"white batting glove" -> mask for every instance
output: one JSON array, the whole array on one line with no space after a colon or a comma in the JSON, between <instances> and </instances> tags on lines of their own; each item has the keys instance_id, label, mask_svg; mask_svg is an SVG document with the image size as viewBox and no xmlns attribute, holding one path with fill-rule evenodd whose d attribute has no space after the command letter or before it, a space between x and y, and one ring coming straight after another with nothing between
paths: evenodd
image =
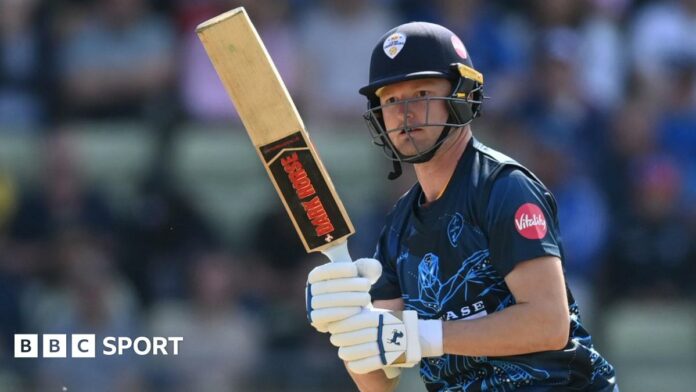
<instances>
[{"instance_id":1,"label":"white batting glove","mask_svg":"<svg viewBox=\"0 0 696 392\"><path fill-rule=\"evenodd\" d=\"M399 367L411 367L420 362L422 357L435 357L443 355L442 332L442 320L419 320L415 311L409 310L401 312L393 312L381 309L365 309L361 312L344 320L329 324L329 331L332 335L330 342L339 348L338 356L346 362L348 367L354 373L363 374L380 369Z\"/></svg>"},{"instance_id":2,"label":"white batting glove","mask_svg":"<svg viewBox=\"0 0 696 392\"><path fill-rule=\"evenodd\" d=\"M345 319L359 313L363 307L371 306L371 298L369 292L371 285L377 281L382 271L381 263L375 259L364 258L351 262L328 263L314 268L309 274L305 292L307 315L310 322L319 332L327 332L329 323Z\"/></svg>"}]
</instances>

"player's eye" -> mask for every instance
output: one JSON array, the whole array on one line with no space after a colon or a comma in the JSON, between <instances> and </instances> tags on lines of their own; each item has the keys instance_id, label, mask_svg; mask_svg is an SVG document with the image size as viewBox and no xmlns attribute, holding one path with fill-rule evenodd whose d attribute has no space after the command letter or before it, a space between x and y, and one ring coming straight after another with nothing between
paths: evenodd
<instances>
[{"instance_id":1,"label":"player's eye","mask_svg":"<svg viewBox=\"0 0 696 392\"><path fill-rule=\"evenodd\" d=\"M388 104L395 103L397 101L395 97L389 97L384 100L384 103Z\"/></svg>"},{"instance_id":2,"label":"player's eye","mask_svg":"<svg viewBox=\"0 0 696 392\"><path fill-rule=\"evenodd\" d=\"M430 92L426 90L419 90L417 93L417 97L426 97L430 95Z\"/></svg>"}]
</instances>

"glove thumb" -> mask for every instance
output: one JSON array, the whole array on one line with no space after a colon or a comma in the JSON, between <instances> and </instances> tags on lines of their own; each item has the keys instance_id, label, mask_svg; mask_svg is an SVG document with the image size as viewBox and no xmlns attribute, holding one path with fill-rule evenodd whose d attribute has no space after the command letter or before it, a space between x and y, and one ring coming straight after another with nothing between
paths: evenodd
<instances>
[{"instance_id":1,"label":"glove thumb","mask_svg":"<svg viewBox=\"0 0 696 392\"><path fill-rule=\"evenodd\" d=\"M358 272L359 276L364 277L369 279L372 284L373 284L378 280L381 275L382 271L382 267L381 262L377 260L372 258L361 258L354 262L357 267Z\"/></svg>"}]
</instances>

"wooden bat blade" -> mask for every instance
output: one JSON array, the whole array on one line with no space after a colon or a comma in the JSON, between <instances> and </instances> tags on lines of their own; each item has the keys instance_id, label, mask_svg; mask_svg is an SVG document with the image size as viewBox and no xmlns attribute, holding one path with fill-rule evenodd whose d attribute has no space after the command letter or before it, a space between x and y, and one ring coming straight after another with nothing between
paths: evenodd
<instances>
[{"instance_id":1,"label":"wooden bat blade","mask_svg":"<svg viewBox=\"0 0 696 392\"><path fill-rule=\"evenodd\" d=\"M272 60L244 9L240 7L211 19L199 25L196 31L225 88L230 96L249 135L307 251L323 251L343 242L354 230L347 213L307 133L301 118Z\"/></svg>"},{"instance_id":2,"label":"wooden bat blade","mask_svg":"<svg viewBox=\"0 0 696 392\"><path fill-rule=\"evenodd\" d=\"M300 116L273 62L243 7L239 7L200 24L196 31L223 84L231 98L255 146L263 145L277 140L279 135L285 136L305 128Z\"/></svg>"}]
</instances>

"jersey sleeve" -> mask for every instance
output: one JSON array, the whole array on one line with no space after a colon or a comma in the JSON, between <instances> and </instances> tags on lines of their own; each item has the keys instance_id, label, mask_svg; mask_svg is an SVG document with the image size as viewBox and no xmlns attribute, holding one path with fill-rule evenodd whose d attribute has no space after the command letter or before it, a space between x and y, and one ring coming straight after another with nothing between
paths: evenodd
<instances>
[{"instance_id":1,"label":"jersey sleeve","mask_svg":"<svg viewBox=\"0 0 696 392\"><path fill-rule=\"evenodd\" d=\"M383 230L376 248L374 258L380 261L382 265L382 273L379 279L373 285L370 291L372 300L385 300L398 298L402 298L401 290L396 269L396 256L393 252L389 252L388 236L389 224Z\"/></svg>"},{"instance_id":2,"label":"jersey sleeve","mask_svg":"<svg viewBox=\"0 0 696 392\"><path fill-rule=\"evenodd\" d=\"M539 183L518 169L502 172L492 185L485 215L484 230L487 231L492 263L502 276L506 276L520 262L544 256L552 256L561 257L561 249L555 202L552 195Z\"/></svg>"}]
</instances>

